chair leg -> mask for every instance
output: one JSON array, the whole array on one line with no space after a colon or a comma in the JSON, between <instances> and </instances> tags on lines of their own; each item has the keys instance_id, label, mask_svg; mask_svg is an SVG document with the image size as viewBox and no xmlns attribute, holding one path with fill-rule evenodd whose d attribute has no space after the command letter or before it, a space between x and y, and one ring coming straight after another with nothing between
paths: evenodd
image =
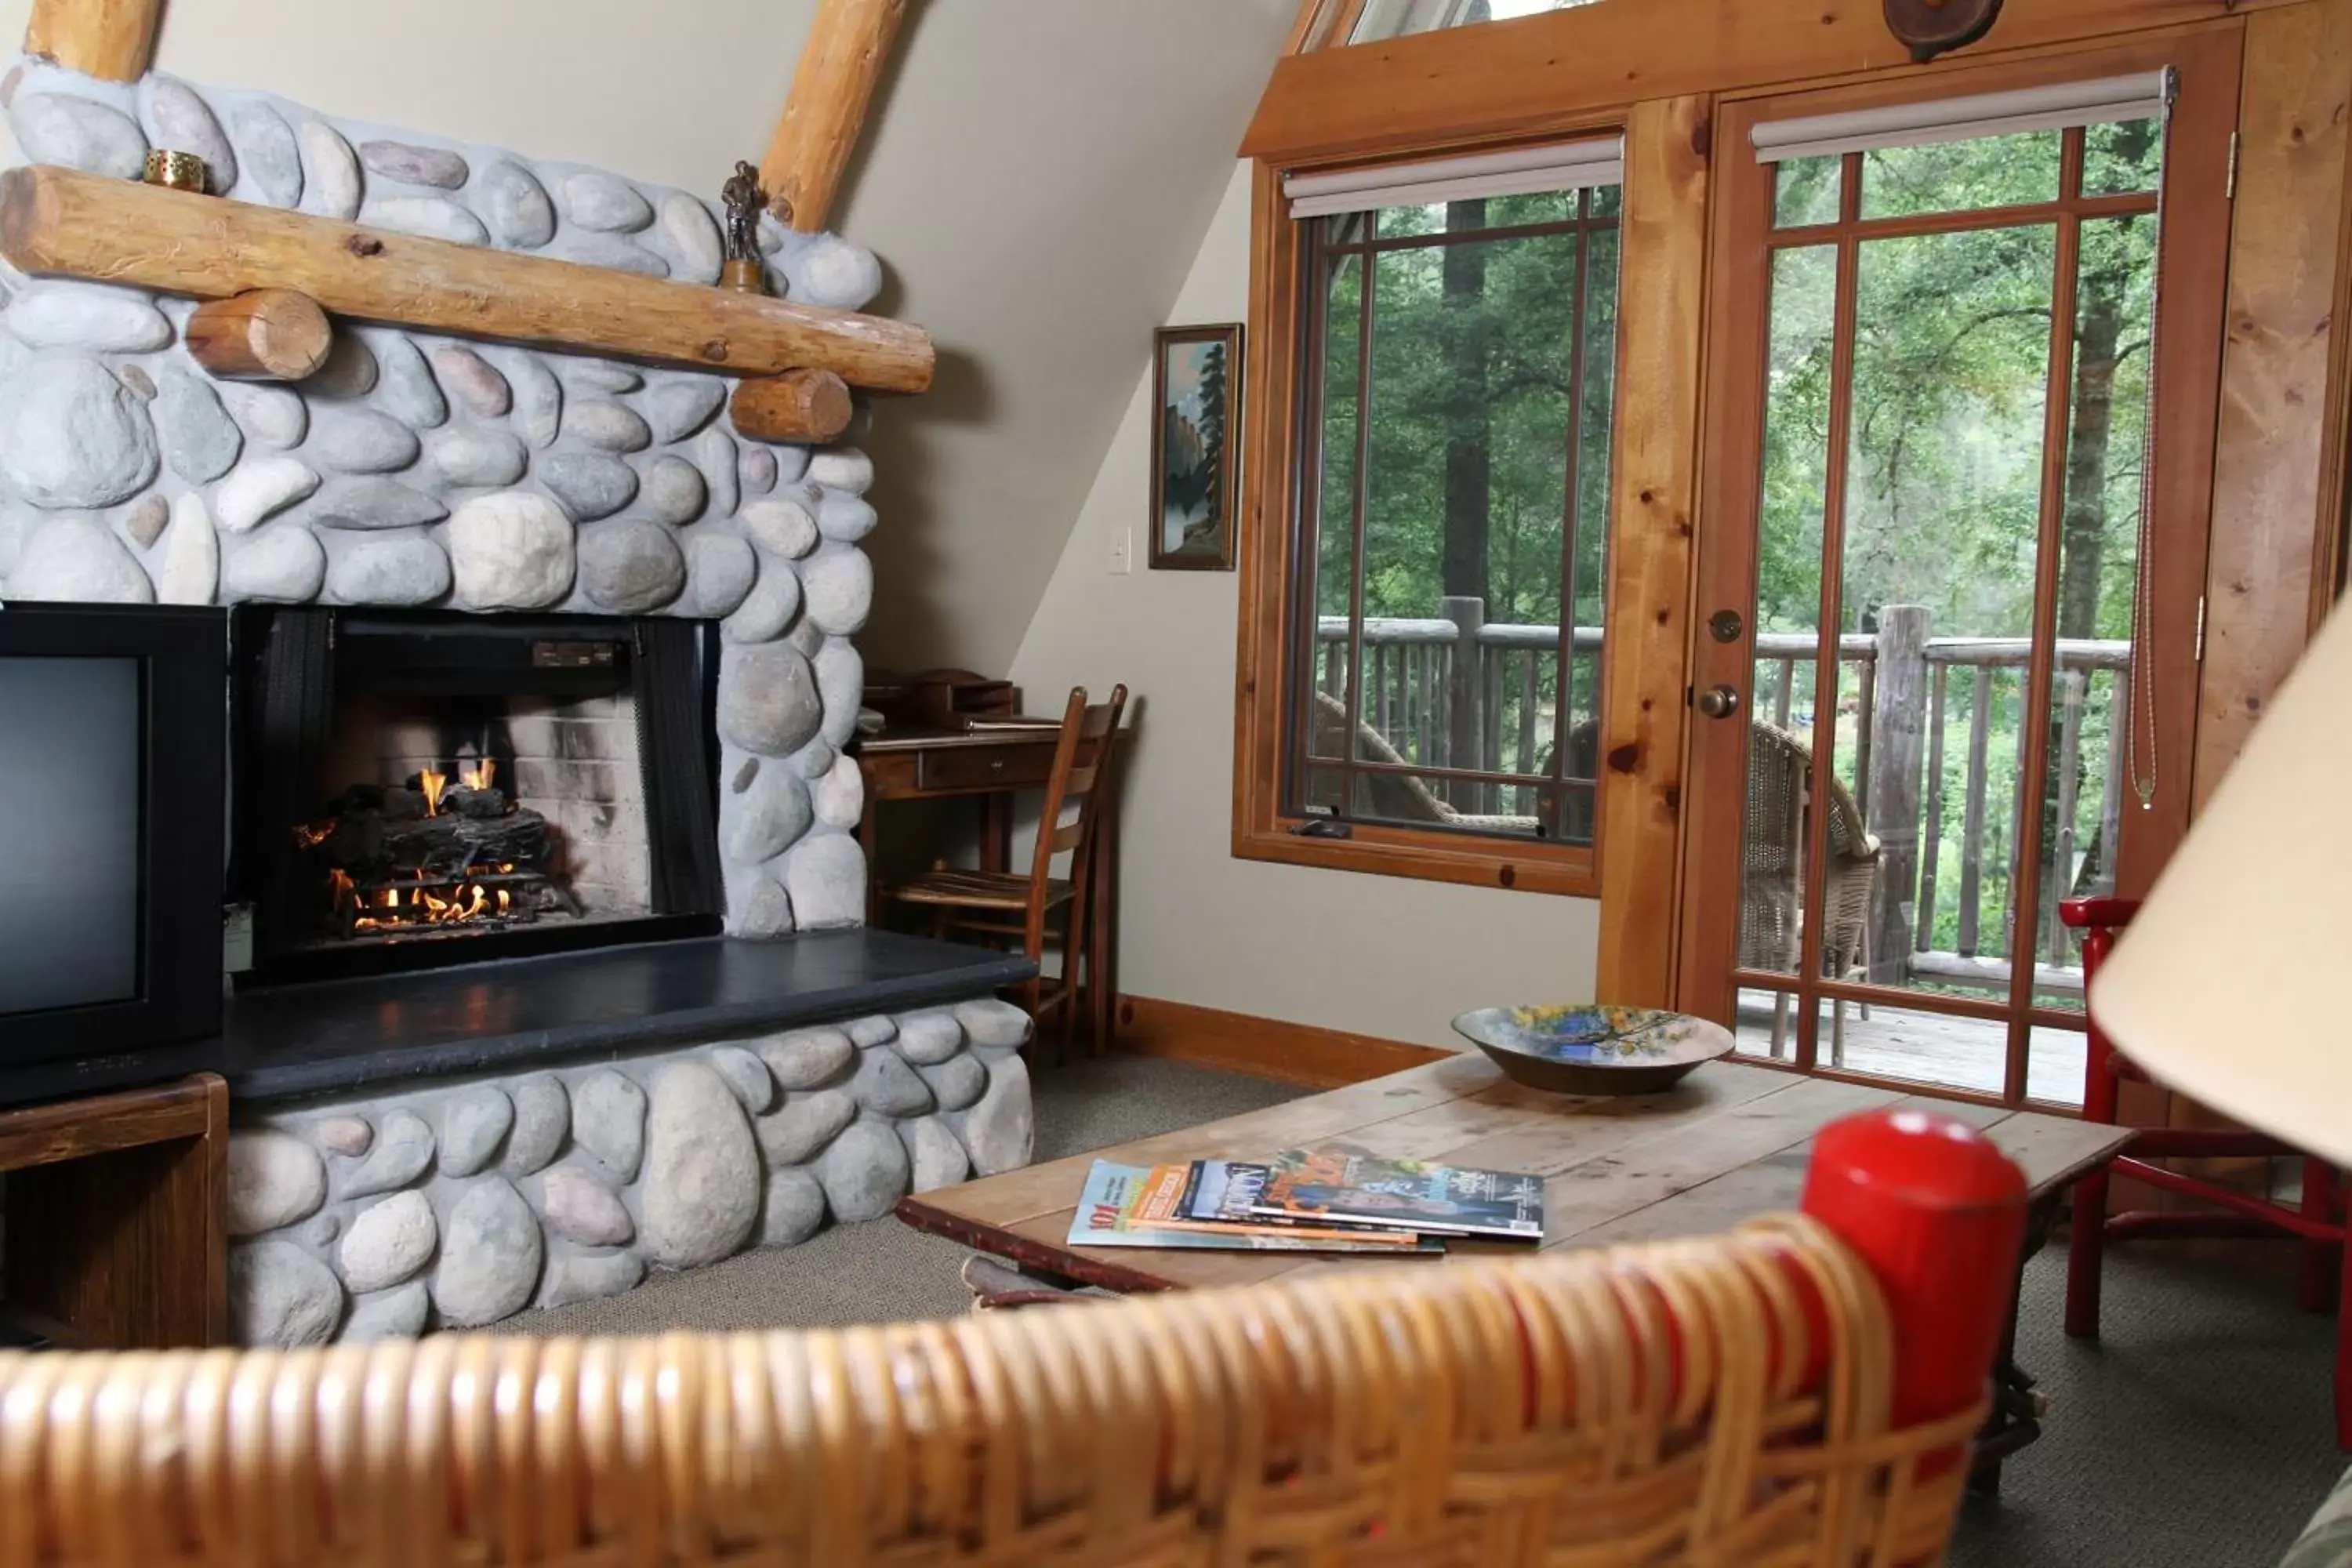
<instances>
[{"instance_id":1,"label":"chair leg","mask_svg":"<svg viewBox=\"0 0 2352 1568\"><path fill-rule=\"evenodd\" d=\"M2301 1244L2301 1262L2297 1295L2298 1306L2306 1312L2326 1313L2336 1306L2336 1292L2342 1266L2338 1257L2342 1244L2306 1240ZM2326 1162L2308 1157L2303 1163L2303 1194L2300 1209L2304 1216L2332 1222L2335 1216L2336 1200L2335 1170Z\"/></svg>"},{"instance_id":2,"label":"chair leg","mask_svg":"<svg viewBox=\"0 0 2352 1568\"><path fill-rule=\"evenodd\" d=\"M2352 1451L2352 1311L2340 1311L2338 1317L2333 1387L2339 1450ZM2338 1280L2343 1300L2352 1302L2352 1246L2341 1248L2345 1263Z\"/></svg>"},{"instance_id":3,"label":"chair leg","mask_svg":"<svg viewBox=\"0 0 2352 1568\"><path fill-rule=\"evenodd\" d=\"M1790 1004L1787 993L1775 993L1770 1053L1773 1059L1780 1059L1786 1055L1787 1035L1790 1019Z\"/></svg>"},{"instance_id":4,"label":"chair leg","mask_svg":"<svg viewBox=\"0 0 2352 1568\"><path fill-rule=\"evenodd\" d=\"M2109 1179L2105 1166L2074 1186L2064 1314L2064 1331L2072 1338L2096 1340L2099 1331L2101 1272Z\"/></svg>"}]
</instances>

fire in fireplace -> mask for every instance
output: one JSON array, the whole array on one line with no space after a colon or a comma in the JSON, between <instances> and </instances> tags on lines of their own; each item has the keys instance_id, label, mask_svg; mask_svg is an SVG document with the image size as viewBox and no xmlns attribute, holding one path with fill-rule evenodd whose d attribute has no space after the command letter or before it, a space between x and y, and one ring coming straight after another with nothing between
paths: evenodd
<instances>
[{"instance_id":1,"label":"fire in fireplace","mask_svg":"<svg viewBox=\"0 0 2352 1568\"><path fill-rule=\"evenodd\" d=\"M713 931L723 896L717 872L709 630L693 623L557 617L439 616L258 607L241 614L237 881L256 903L256 980L310 978Z\"/></svg>"},{"instance_id":2,"label":"fire in fireplace","mask_svg":"<svg viewBox=\"0 0 2352 1568\"><path fill-rule=\"evenodd\" d=\"M340 939L426 931L440 927L530 923L546 915L579 918L584 911L563 882L550 874L551 827L545 814L521 805L499 786L496 759L478 756L446 770L424 768L398 785L362 784L349 786L333 803L331 816L295 828L297 842L324 872L318 880L324 897L323 922Z\"/></svg>"}]
</instances>

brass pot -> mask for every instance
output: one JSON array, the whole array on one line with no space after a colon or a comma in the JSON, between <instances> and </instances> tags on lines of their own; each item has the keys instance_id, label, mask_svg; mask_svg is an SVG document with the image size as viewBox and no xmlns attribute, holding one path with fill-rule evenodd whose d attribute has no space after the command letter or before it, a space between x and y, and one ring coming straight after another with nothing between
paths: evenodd
<instances>
[{"instance_id":1,"label":"brass pot","mask_svg":"<svg viewBox=\"0 0 2352 1568\"><path fill-rule=\"evenodd\" d=\"M207 188L206 165L202 158L190 153L157 148L146 153L142 177L145 183L168 188L203 194Z\"/></svg>"}]
</instances>

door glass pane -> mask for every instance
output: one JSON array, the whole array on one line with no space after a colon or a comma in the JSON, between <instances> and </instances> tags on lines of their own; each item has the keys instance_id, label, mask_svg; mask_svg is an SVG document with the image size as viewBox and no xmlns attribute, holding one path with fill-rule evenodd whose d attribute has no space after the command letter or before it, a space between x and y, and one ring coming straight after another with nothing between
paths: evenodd
<instances>
[{"instance_id":1,"label":"door glass pane","mask_svg":"<svg viewBox=\"0 0 2352 1568\"><path fill-rule=\"evenodd\" d=\"M1824 245L1774 252L1767 352L1763 486L1760 499L1756 649L1744 824L1738 963L1743 968L1795 975L1801 963L1805 828L1828 476L1837 294L1837 249Z\"/></svg>"},{"instance_id":2,"label":"door glass pane","mask_svg":"<svg viewBox=\"0 0 2352 1568\"><path fill-rule=\"evenodd\" d=\"M2129 793L2130 666L2145 470L2148 354L2154 310L2157 218L2145 215L2088 221L2083 226L2061 532L2057 618L2058 657L2048 718L2050 763L2042 795L2042 861L2038 916L2036 1000L2044 1005L2081 1009L2080 941L2056 917L2061 899L2113 893L2121 814Z\"/></svg>"},{"instance_id":3,"label":"door glass pane","mask_svg":"<svg viewBox=\"0 0 2352 1568\"><path fill-rule=\"evenodd\" d=\"M2163 121L2150 119L2094 125L2085 130L2084 191L2087 196L2145 193L2158 190L2163 157Z\"/></svg>"},{"instance_id":4,"label":"door glass pane","mask_svg":"<svg viewBox=\"0 0 2352 1568\"><path fill-rule=\"evenodd\" d=\"M1354 550L1353 529L1357 471L1362 255L1342 254L1330 258L1326 272L1320 395L1318 499L1313 561L1318 626L1313 677L1317 721L1309 729L1309 755L1343 755L1348 694L1346 676ZM1333 243L1348 239L1360 219L1343 216L1326 220L1324 233Z\"/></svg>"},{"instance_id":5,"label":"door glass pane","mask_svg":"<svg viewBox=\"0 0 2352 1568\"><path fill-rule=\"evenodd\" d=\"M2030 1100L2079 1110L2084 1103L2087 1047L2086 1036L2080 1030L2037 1024L2030 1031L2026 1095Z\"/></svg>"},{"instance_id":6,"label":"door glass pane","mask_svg":"<svg viewBox=\"0 0 2352 1568\"><path fill-rule=\"evenodd\" d=\"M2053 202L2058 198L2061 165L2061 132L2049 131L1878 150L1865 153L1860 215L1865 219L1890 218Z\"/></svg>"},{"instance_id":7,"label":"door glass pane","mask_svg":"<svg viewBox=\"0 0 2352 1568\"><path fill-rule=\"evenodd\" d=\"M1918 1084L1998 1094L2003 1091L2009 1025L2001 1021L1905 1008L1819 1000L1818 1064Z\"/></svg>"},{"instance_id":8,"label":"door glass pane","mask_svg":"<svg viewBox=\"0 0 2352 1568\"><path fill-rule=\"evenodd\" d=\"M2025 684L2034 601L2056 229L2037 226L1874 239L1860 246L1842 577L1842 641L1822 947L1827 974L1951 994L2005 994L2005 971L1987 968L2007 959Z\"/></svg>"},{"instance_id":9,"label":"door glass pane","mask_svg":"<svg viewBox=\"0 0 2352 1568\"><path fill-rule=\"evenodd\" d=\"M1834 223L1840 216L1845 158L1833 154L1782 161L1775 168L1776 182L1774 223L1776 229Z\"/></svg>"},{"instance_id":10,"label":"door glass pane","mask_svg":"<svg viewBox=\"0 0 2352 1568\"><path fill-rule=\"evenodd\" d=\"M1738 992L1736 1048L1738 1054L1768 1059L1792 1060L1796 1048L1799 1000L1789 993L1745 987Z\"/></svg>"}]
</instances>

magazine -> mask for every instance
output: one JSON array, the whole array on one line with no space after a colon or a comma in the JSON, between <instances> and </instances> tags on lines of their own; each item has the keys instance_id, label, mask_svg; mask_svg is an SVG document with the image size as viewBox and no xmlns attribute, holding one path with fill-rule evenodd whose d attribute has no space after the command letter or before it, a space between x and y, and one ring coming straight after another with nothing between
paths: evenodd
<instances>
[{"instance_id":1,"label":"magazine","mask_svg":"<svg viewBox=\"0 0 2352 1568\"><path fill-rule=\"evenodd\" d=\"M1157 1192L1164 1204L1171 1183L1180 1199L1191 1168L1181 1165L1148 1169L1095 1161L1072 1222L1068 1245L1108 1247L1126 1247L1191 1249L1337 1252L1410 1255L1416 1251L1442 1251L1442 1243L1410 1233L1384 1235L1348 1229L1307 1229L1277 1224L1175 1221L1148 1222L1142 1215Z\"/></svg>"},{"instance_id":2,"label":"magazine","mask_svg":"<svg viewBox=\"0 0 2352 1568\"><path fill-rule=\"evenodd\" d=\"M1410 1226L1423 1232L1539 1242L1543 1234L1543 1180L1540 1176L1384 1159L1341 1145L1319 1150L1290 1150L1278 1154L1253 1212L1311 1224Z\"/></svg>"}]
</instances>

